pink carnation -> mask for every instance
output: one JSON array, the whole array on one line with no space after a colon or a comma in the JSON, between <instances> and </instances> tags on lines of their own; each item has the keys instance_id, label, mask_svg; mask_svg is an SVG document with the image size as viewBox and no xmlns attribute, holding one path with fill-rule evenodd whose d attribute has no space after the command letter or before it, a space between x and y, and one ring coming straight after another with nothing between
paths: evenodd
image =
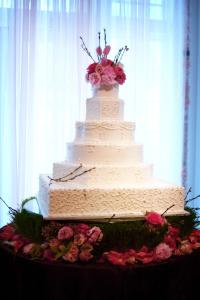
<instances>
[{"instance_id":1,"label":"pink carnation","mask_svg":"<svg viewBox=\"0 0 200 300\"><path fill-rule=\"evenodd\" d=\"M156 247L154 251L155 259L158 261L160 261L168 259L170 256L171 258L172 253L172 249L165 243L161 243L157 246Z\"/></svg>"},{"instance_id":2,"label":"pink carnation","mask_svg":"<svg viewBox=\"0 0 200 300\"><path fill-rule=\"evenodd\" d=\"M74 228L75 233L79 233L86 234L89 229L90 229L89 225L82 223L75 225Z\"/></svg>"},{"instance_id":3,"label":"pink carnation","mask_svg":"<svg viewBox=\"0 0 200 300\"><path fill-rule=\"evenodd\" d=\"M101 241L103 237L103 234L100 228L95 226L93 227L89 230L87 236L88 234L88 242L92 244L93 244L97 243Z\"/></svg>"},{"instance_id":4,"label":"pink carnation","mask_svg":"<svg viewBox=\"0 0 200 300\"><path fill-rule=\"evenodd\" d=\"M58 240L70 239L73 235L74 234L72 228L68 226L65 226L61 228L58 232L58 237L57 235Z\"/></svg>"},{"instance_id":5,"label":"pink carnation","mask_svg":"<svg viewBox=\"0 0 200 300\"><path fill-rule=\"evenodd\" d=\"M158 225L162 226L165 222L165 219L159 214L155 212L150 212L146 213L146 214L145 218L148 223L154 225Z\"/></svg>"},{"instance_id":6,"label":"pink carnation","mask_svg":"<svg viewBox=\"0 0 200 300\"><path fill-rule=\"evenodd\" d=\"M94 86L99 86L101 81L101 77L100 74L95 72L96 73L92 73L89 75L89 79L90 83Z\"/></svg>"}]
</instances>

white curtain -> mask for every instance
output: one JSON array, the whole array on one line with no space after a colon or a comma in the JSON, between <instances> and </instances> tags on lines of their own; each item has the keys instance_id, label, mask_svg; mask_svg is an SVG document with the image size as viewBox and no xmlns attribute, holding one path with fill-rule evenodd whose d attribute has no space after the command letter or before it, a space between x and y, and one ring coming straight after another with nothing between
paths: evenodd
<instances>
[{"instance_id":1,"label":"white curtain","mask_svg":"<svg viewBox=\"0 0 200 300\"><path fill-rule=\"evenodd\" d=\"M85 120L85 100L90 94L90 87L85 81L85 70L91 60L81 49L79 36L83 37L88 48L94 56L95 49L98 44L97 32L106 28L108 42L111 46L110 58L113 59L120 47L127 45L130 49L123 58L127 79L126 83L120 88L120 95L125 101L125 120L136 121L136 141L144 145L144 160L154 164L154 172L155 176L180 184L181 182L183 132L183 91L184 7L185 1L181 0L31 0L0 0L0 196L11 206L16 208L24 198L35 195L38 189L38 174L43 173L51 173L53 162L63 160L65 156L65 142L73 140L75 120ZM8 220L7 209L0 203L1 215L1 225Z\"/></svg>"}]
</instances>

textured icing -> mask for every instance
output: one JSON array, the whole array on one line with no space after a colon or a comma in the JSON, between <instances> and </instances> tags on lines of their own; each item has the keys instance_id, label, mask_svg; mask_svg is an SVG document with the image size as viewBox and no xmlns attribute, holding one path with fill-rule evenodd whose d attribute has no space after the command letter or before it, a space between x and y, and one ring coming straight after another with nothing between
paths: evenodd
<instances>
[{"instance_id":1,"label":"textured icing","mask_svg":"<svg viewBox=\"0 0 200 300\"><path fill-rule=\"evenodd\" d=\"M162 213L173 204L176 204L165 214L168 215L185 214L183 201L184 193L184 189L167 183L162 181L152 180L144 184L118 186L112 186L104 188L89 188L78 184L74 182L62 183L54 183L49 186L49 179L45 176L40 176L40 193L39 191L40 206L43 214L49 218L56 218L60 219L64 218L71 219L103 219L112 217L114 213L116 218L135 218L144 216L147 211L155 211Z\"/></svg>"},{"instance_id":2,"label":"textured icing","mask_svg":"<svg viewBox=\"0 0 200 300\"><path fill-rule=\"evenodd\" d=\"M105 143L105 142L110 144L114 143L115 144L132 143L134 140L135 123L122 121L122 122L89 121L86 122L76 122L76 133L75 142L78 143L84 142L87 143Z\"/></svg>"},{"instance_id":3,"label":"textured icing","mask_svg":"<svg viewBox=\"0 0 200 300\"><path fill-rule=\"evenodd\" d=\"M87 99L86 106L86 122L76 122L76 136L74 142L67 144L67 150L66 161L62 162L54 163L52 177L55 179L63 177L72 172L68 179L83 172L84 174L66 182L54 182L49 186L50 181L46 175L40 177L40 186L38 198L42 212L47 218L62 219L110 219L114 213L116 218L124 219L143 217L147 211L155 211L161 214L171 206L174 205L165 215L176 215L185 214L184 207L184 189L180 187L158 180L154 179L152 175L152 165L143 164L143 150L142 145L138 145L134 143L135 125L133 122L124 122L124 102L118 98L118 85L112 89L100 89L94 90L93 98ZM72 173L81 163L82 167L78 169L77 173ZM96 167L89 172L84 172L94 167Z\"/></svg>"},{"instance_id":4,"label":"textured icing","mask_svg":"<svg viewBox=\"0 0 200 300\"><path fill-rule=\"evenodd\" d=\"M123 120L124 110L124 104L123 100L117 100L119 101L113 100L104 100L98 101L98 99L88 98L86 104L86 120L99 120L106 121L110 120L111 121L115 120L118 121Z\"/></svg>"},{"instance_id":5,"label":"textured icing","mask_svg":"<svg viewBox=\"0 0 200 300\"><path fill-rule=\"evenodd\" d=\"M99 164L118 165L132 165L135 163L139 163L143 161L143 156L142 145L133 144L131 145L112 145L106 144L102 145L102 144L68 143L67 146L67 160L70 162L89 164L95 166Z\"/></svg>"},{"instance_id":6,"label":"textured icing","mask_svg":"<svg viewBox=\"0 0 200 300\"><path fill-rule=\"evenodd\" d=\"M91 171L84 174L84 175L80 176L75 179L77 184L84 184L88 187L95 187L96 185L101 186L109 186L114 184L123 186L125 184L129 184L143 182L147 181L152 175L152 165L142 164L134 164L136 165L120 166L100 165L96 166L96 168ZM78 166L77 164L71 164L66 161L58 163L54 163L53 168L53 178L57 179L62 177L74 171ZM83 165L82 168L75 174L79 174L84 171L92 168L92 165Z\"/></svg>"}]
</instances>

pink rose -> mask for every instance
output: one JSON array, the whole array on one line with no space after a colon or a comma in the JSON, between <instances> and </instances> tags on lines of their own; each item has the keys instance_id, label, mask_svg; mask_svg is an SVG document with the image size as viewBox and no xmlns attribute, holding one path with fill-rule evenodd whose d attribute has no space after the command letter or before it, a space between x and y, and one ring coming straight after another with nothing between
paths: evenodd
<instances>
[{"instance_id":1,"label":"pink rose","mask_svg":"<svg viewBox=\"0 0 200 300\"><path fill-rule=\"evenodd\" d=\"M99 86L101 81L101 77L100 74L95 72L96 73L92 73L89 75L89 79L90 83L94 86Z\"/></svg>"},{"instance_id":2,"label":"pink rose","mask_svg":"<svg viewBox=\"0 0 200 300\"><path fill-rule=\"evenodd\" d=\"M170 256L171 258L172 253L172 249L165 243L160 243L159 245L155 247L154 251L155 259L158 261L160 261L168 259Z\"/></svg>"},{"instance_id":3,"label":"pink rose","mask_svg":"<svg viewBox=\"0 0 200 300\"><path fill-rule=\"evenodd\" d=\"M90 228L89 225L82 223L75 225L74 228L75 233L79 233L86 234Z\"/></svg>"},{"instance_id":4,"label":"pink rose","mask_svg":"<svg viewBox=\"0 0 200 300\"><path fill-rule=\"evenodd\" d=\"M178 237L180 233L180 229L171 225L169 225L168 228L168 232L171 236L176 237Z\"/></svg>"},{"instance_id":5,"label":"pink rose","mask_svg":"<svg viewBox=\"0 0 200 300\"><path fill-rule=\"evenodd\" d=\"M103 68L101 64L97 64L95 70L96 73L102 74L103 72Z\"/></svg>"},{"instance_id":6,"label":"pink rose","mask_svg":"<svg viewBox=\"0 0 200 300\"><path fill-rule=\"evenodd\" d=\"M95 226L93 227L89 230L87 234L88 236L88 242L92 244L93 244L97 243L101 241L103 237L103 234L100 228Z\"/></svg>"},{"instance_id":7,"label":"pink rose","mask_svg":"<svg viewBox=\"0 0 200 300\"><path fill-rule=\"evenodd\" d=\"M145 218L148 223L154 225L159 225L161 226L165 224L165 218L164 218L159 214L155 212L150 212L146 213L146 214Z\"/></svg>"},{"instance_id":8,"label":"pink rose","mask_svg":"<svg viewBox=\"0 0 200 300\"><path fill-rule=\"evenodd\" d=\"M107 56L109 53L111 49L111 46L108 45L104 48L103 53L103 54Z\"/></svg>"},{"instance_id":9,"label":"pink rose","mask_svg":"<svg viewBox=\"0 0 200 300\"><path fill-rule=\"evenodd\" d=\"M72 262L72 263L76 261L77 261L78 257L79 251L78 247L76 245L72 244L68 252L63 255L62 257L65 261Z\"/></svg>"},{"instance_id":10,"label":"pink rose","mask_svg":"<svg viewBox=\"0 0 200 300\"><path fill-rule=\"evenodd\" d=\"M65 226L63 227L58 231L58 235L57 236L58 240L70 239L73 235L74 234L72 228L69 226Z\"/></svg>"}]
</instances>

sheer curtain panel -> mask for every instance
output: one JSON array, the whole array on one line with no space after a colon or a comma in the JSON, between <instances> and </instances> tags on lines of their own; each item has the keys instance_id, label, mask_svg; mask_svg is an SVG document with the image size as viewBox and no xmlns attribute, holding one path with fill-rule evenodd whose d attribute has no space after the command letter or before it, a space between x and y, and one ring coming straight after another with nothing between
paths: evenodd
<instances>
[{"instance_id":1,"label":"sheer curtain panel","mask_svg":"<svg viewBox=\"0 0 200 300\"><path fill-rule=\"evenodd\" d=\"M136 135L137 142L144 145L144 160L154 164L154 175L176 183L181 183L183 132L183 70L185 1L181 0L31 0L0 0L0 196L11 206L15 208L19 206L22 199L36 195L38 190L38 177L40 173L51 173L52 163L65 159L65 143L74 137L75 121L84 120L86 99L90 94L90 87L85 81L85 70L91 60L81 49L79 36L83 37L88 48L94 56L95 50L98 43L97 32L106 28L108 41L111 46L110 58L113 59L120 47L127 45L130 49L123 58L127 79L126 83L120 88L120 97L125 100L125 119L137 122ZM0 204L1 225L8 221L7 208Z\"/></svg>"}]
</instances>

